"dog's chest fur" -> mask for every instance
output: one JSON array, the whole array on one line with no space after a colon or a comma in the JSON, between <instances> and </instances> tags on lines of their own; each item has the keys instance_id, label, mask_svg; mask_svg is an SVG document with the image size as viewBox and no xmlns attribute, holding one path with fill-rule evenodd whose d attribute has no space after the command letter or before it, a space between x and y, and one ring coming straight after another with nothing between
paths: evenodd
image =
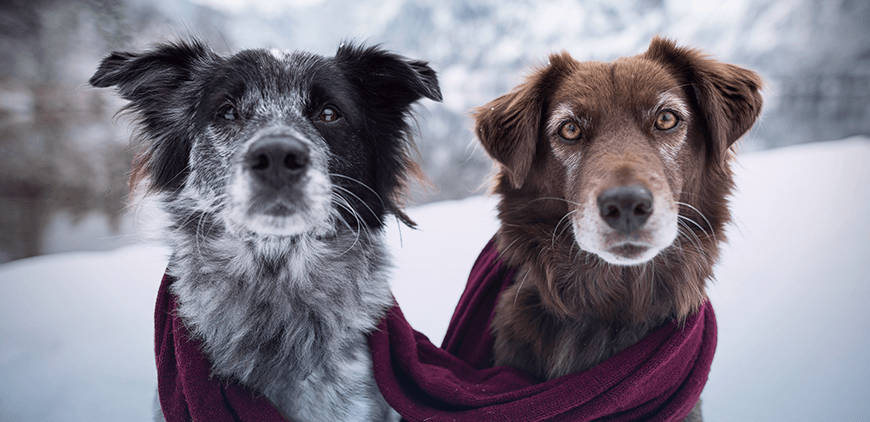
<instances>
[{"instance_id":1,"label":"dog's chest fur","mask_svg":"<svg viewBox=\"0 0 870 422\"><path fill-rule=\"evenodd\" d=\"M538 236L512 229L510 225L498 231L495 239L505 263L517 269L511 285L500 295L493 321L495 364L522 368L543 379L551 379L591 368L640 340L658 326L673 319L677 312L690 313L695 309L680 309L679 299L686 297L703 297L703 282L712 275L709 267L690 264L708 258L698 251L671 251L656 259L656 263L643 267L613 267L602 265L599 259L585 252L578 252L575 245L563 237L554 241L541 230ZM719 248L709 242L707 253L715 255Z\"/></svg>"},{"instance_id":2,"label":"dog's chest fur","mask_svg":"<svg viewBox=\"0 0 870 422\"><path fill-rule=\"evenodd\" d=\"M288 417L304 420L327 417L331 420L385 420L388 408L381 397L379 406L372 406L372 399L380 397L372 376L371 358L364 333L372 330L392 301L385 273L384 248L379 242L361 237L355 243L350 232L327 239L303 238L283 246L285 253L267 257L242 240L227 239L198 242L179 236L169 270L175 280L171 291L177 296L179 315L193 335L202 341L204 351L213 363L214 375L238 380L264 395ZM325 414L324 403L336 402L336 397L348 405Z\"/></svg>"}]
</instances>

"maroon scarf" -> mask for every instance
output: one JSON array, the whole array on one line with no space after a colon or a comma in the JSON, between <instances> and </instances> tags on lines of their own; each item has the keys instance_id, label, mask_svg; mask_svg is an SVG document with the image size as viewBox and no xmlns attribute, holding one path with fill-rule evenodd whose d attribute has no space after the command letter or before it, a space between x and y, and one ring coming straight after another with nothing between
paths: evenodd
<instances>
[{"instance_id":1,"label":"maroon scarf","mask_svg":"<svg viewBox=\"0 0 870 422\"><path fill-rule=\"evenodd\" d=\"M288 421L271 404L268 400L235 382L230 382L211 376L211 364L200 349L200 341L192 338L177 314L175 297L168 291L173 279L165 274L158 293L155 314L155 349L158 379L158 395L166 422L185 422L189 421L220 422L242 421L283 422Z\"/></svg>"},{"instance_id":2,"label":"maroon scarf","mask_svg":"<svg viewBox=\"0 0 870 422\"><path fill-rule=\"evenodd\" d=\"M641 341L589 370L540 383L524 372L506 367L490 368L493 340L489 329L498 295L511 281L514 271L503 266L491 241L482 252L472 269L466 288L456 308L441 348L437 348L423 335L413 330L405 320L398 306L394 306L370 338L376 379L386 400L409 421L584 421L596 419L611 421L679 421L687 416L697 401L706 382L716 345L716 324L712 307L709 302L682 324L671 323L656 330Z\"/></svg>"},{"instance_id":3,"label":"maroon scarf","mask_svg":"<svg viewBox=\"0 0 870 422\"><path fill-rule=\"evenodd\" d=\"M640 342L588 371L541 383L521 371L505 367L490 368L492 339L489 328L498 294L511 280L514 271L502 265L491 241L478 258L449 326L442 348L434 347L427 338L410 327L397 305L390 309L370 338L376 380L387 401L409 421L477 421L486 420L529 421L590 420L627 421L642 420L661 421L680 420L688 414L698 399L706 381L716 344L715 316L709 302L696 314L689 317L683 325L669 324L652 333ZM158 295L155 316L155 346L158 374L158 394L166 421L286 421L265 398L238 384L211 376L210 363L200 350L199 341L192 339L176 313L175 298L169 293L170 277L164 276Z\"/></svg>"}]
</instances>

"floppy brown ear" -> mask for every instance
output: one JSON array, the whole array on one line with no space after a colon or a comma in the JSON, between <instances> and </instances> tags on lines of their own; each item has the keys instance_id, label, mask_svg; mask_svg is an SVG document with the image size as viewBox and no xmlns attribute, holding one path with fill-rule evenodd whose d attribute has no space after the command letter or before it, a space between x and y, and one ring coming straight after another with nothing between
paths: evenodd
<instances>
[{"instance_id":1,"label":"floppy brown ear","mask_svg":"<svg viewBox=\"0 0 870 422\"><path fill-rule=\"evenodd\" d=\"M568 54L550 55L549 65L536 71L510 93L497 98L484 106L474 109L472 115L475 120L475 132L480 142L491 157L500 163L511 185L518 190L523 185L536 153L537 141L540 133L542 115L544 111L546 94L559 82L560 78L575 61Z\"/></svg>"},{"instance_id":2,"label":"floppy brown ear","mask_svg":"<svg viewBox=\"0 0 870 422\"><path fill-rule=\"evenodd\" d=\"M675 73L679 79L692 88L708 130L708 153L717 158L723 158L726 150L749 130L760 115L763 100L760 91L764 83L762 78L755 72L738 66L724 63L711 59L699 51L694 49L677 47L673 41L655 36L645 56L650 59L660 63Z\"/></svg>"},{"instance_id":3,"label":"floppy brown ear","mask_svg":"<svg viewBox=\"0 0 870 422\"><path fill-rule=\"evenodd\" d=\"M536 86L528 81L508 94L504 95L473 111L475 122L475 132L482 145L489 155L501 165L511 185L517 189L522 187L535 155L537 138L542 112L542 102Z\"/></svg>"}]
</instances>

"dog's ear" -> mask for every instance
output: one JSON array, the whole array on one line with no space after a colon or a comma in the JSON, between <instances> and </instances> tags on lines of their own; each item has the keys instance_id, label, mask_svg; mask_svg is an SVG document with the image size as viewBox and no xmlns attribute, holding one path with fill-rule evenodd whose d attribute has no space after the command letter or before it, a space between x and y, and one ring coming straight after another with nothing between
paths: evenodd
<instances>
[{"instance_id":1,"label":"dog's ear","mask_svg":"<svg viewBox=\"0 0 870 422\"><path fill-rule=\"evenodd\" d=\"M520 85L511 92L473 110L472 115L475 121L475 133L487 153L501 165L511 185L517 189L522 187L536 154L537 142L540 134L542 117L548 92L559 83L560 77L575 62L567 53L550 55L548 66L536 70Z\"/></svg>"},{"instance_id":2,"label":"dog's ear","mask_svg":"<svg viewBox=\"0 0 870 422\"><path fill-rule=\"evenodd\" d=\"M194 40L184 42L160 44L152 50L143 53L115 52L104 58L89 82L94 87L115 87L119 95L130 102L125 108L136 113L145 142L144 148L134 159L130 182L131 189L135 188L146 176L150 176L150 190L170 190L178 188L183 182L192 141L185 137L184 123L177 118L177 111L185 104L196 104L195 101L182 101L184 83L189 83L196 68L204 66L217 57L204 43Z\"/></svg>"},{"instance_id":3,"label":"dog's ear","mask_svg":"<svg viewBox=\"0 0 870 422\"><path fill-rule=\"evenodd\" d=\"M214 53L204 44L196 40L159 44L152 50L144 53L114 52L103 60L89 82L92 86L101 88L115 87L121 97L134 103L146 101L155 102L172 101L172 92L180 87L184 82L189 81L192 70L204 63L206 59L214 57Z\"/></svg>"},{"instance_id":4,"label":"dog's ear","mask_svg":"<svg viewBox=\"0 0 870 422\"><path fill-rule=\"evenodd\" d=\"M644 56L663 65L674 73L680 81L691 87L708 129L708 153L717 158L722 158L727 150L752 127L760 114L763 100L760 91L764 83L761 77L753 71L734 65L723 63L709 58L699 51L692 49L679 47L671 40L655 37Z\"/></svg>"},{"instance_id":5,"label":"dog's ear","mask_svg":"<svg viewBox=\"0 0 870 422\"><path fill-rule=\"evenodd\" d=\"M338 64L358 87L368 103L376 107L406 109L414 102L425 97L435 101L441 101L442 97L435 71L425 62L408 59L374 46L365 48L351 44L343 44L336 52L335 59Z\"/></svg>"},{"instance_id":6,"label":"dog's ear","mask_svg":"<svg viewBox=\"0 0 870 422\"><path fill-rule=\"evenodd\" d=\"M345 43L338 48L334 59L337 66L351 83L366 106L367 130L374 138L382 140L394 140L403 139L407 142L383 142L382 148L387 148L389 152L375 154L374 170L370 184L370 192L360 191L358 197L365 198L371 193L376 195L378 199L369 204L369 209L374 209L379 217L382 209L392 213L412 229L415 225L401 209L409 179L414 178L425 182L425 176L411 157L415 148L409 133L408 119L413 103L423 98L441 102L442 98L436 73L426 62L409 59L374 46L363 47Z\"/></svg>"},{"instance_id":7,"label":"dog's ear","mask_svg":"<svg viewBox=\"0 0 870 422\"><path fill-rule=\"evenodd\" d=\"M521 188L529 171L536 152L536 146L542 111L541 99L539 95L537 86L527 81L509 93L473 110L472 115L475 121L475 132L479 141L490 156L500 164L510 183L516 189Z\"/></svg>"}]
</instances>

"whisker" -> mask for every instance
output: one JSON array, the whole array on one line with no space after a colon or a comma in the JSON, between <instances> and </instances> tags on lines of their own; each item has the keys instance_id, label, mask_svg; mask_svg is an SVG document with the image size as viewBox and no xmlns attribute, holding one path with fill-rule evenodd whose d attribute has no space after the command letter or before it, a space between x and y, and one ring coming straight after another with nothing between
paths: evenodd
<instances>
[{"instance_id":1,"label":"whisker","mask_svg":"<svg viewBox=\"0 0 870 422\"><path fill-rule=\"evenodd\" d=\"M684 229L678 229L678 233L682 234L686 237L685 232L687 232L693 237L687 237L691 243L696 249L699 254L706 258L708 258L703 248L700 240L694 232L684 223L680 220L678 220L679 225Z\"/></svg>"},{"instance_id":2,"label":"whisker","mask_svg":"<svg viewBox=\"0 0 870 422\"><path fill-rule=\"evenodd\" d=\"M515 305L518 298L519 293L526 279L530 273L530 269L526 271L526 273L521 281L521 282L516 291L514 300L513 304Z\"/></svg>"},{"instance_id":3,"label":"whisker","mask_svg":"<svg viewBox=\"0 0 870 422\"><path fill-rule=\"evenodd\" d=\"M498 259L502 259L503 255L507 253L507 251L520 239L519 237L513 241L502 251L500 253L498 257Z\"/></svg>"},{"instance_id":4,"label":"whisker","mask_svg":"<svg viewBox=\"0 0 870 422\"><path fill-rule=\"evenodd\" d=\"M691 205L683 202L677 201L676 204L684 206L695 211L706 223L708 227L710 227L712 237L718 244L718 240L716 238L715 232L712 225L705 215L698 210L698 209Z\"/></svg>"},{"instance_id":5,"label":"whisker","mask_svg":"<svg viewBox=\"0 0 870 422\"><path fill-rule=\"evenodd\" d=\"M556 232L563 221L570 216L576 212L577 212L577 210L573 210L565 215L559 221L554 228L552 236L551 247L551 248L555 248L555 242L557 237ZM570 225L571 224L567 225L566 224L566 228L557 236L561 236L564 232Z\"/></svg>"},{"instance_id":6,"label":"whisker","mask_svg":"<svg viewBox=\"0 0 870 422\"><path fill-rule=\"evenodd\" d=\"M356 183L360 185L374 194L380 202L383 207L387 208L386 204L381 197L376 191L366 184L354 178L347 176L335 173L329 173L329 177L337 177L345 179ZM336 185L334 186L341 187Z\"/></svg>"},{"instance_id":7,"label":"whisker","mask_svg":"<svg viewBox=\"0 0 870 422\"><path fill-rule=\"evenodd\" d=\"M201 241L204 236L200 236L201 231L203 226L206 215L204 212L200 212L200 216L197 223L195 231L195 237L197 253L199 254L200 258L204 259L204 256L202 252Z\"/></svg>"},{"instance_id":8,"label":"whisker","mask_svg":"<svg viewBox=\"0 0 870 422\"><path fill-rule=\"evenodd\" d=\"M683 216L679 215L677 216L680 221L686 221L691 223L695 225L705 236L709 236L709 233L698 223L690 218ZM715 241L715 236L714 239Z\"/></svg>"},{"instance_id":9,"label":"whisker","mask_svg":"<svg viewBox=\"0 0 870 422\"><path fill-rule=\"evenodd\" d=\"M368 236L372 236L372 233L362 217L359 213L350 203L347 198L344 197L338 193L333 192L332 196L338 206L347 211L356 221L358 225L358 231L360 232L364 230Z\"/></svg>"},{"instance_id":10,"label":"whisker","mask_svg":"<svg viewBox=\"0 0 870 422\"><path fill-rule=\"evenodd\" d=\"M373 217L377 218L378 214L364 201L358 196L349 190L343 187L337 185L333 185L333 187L351 196L357 200L366 207ZM346 204L350 205L349 202Z\"/></svg>"},{"instance_id":11,"label":"whisker","mask_svg":"<svg viewBox=\"0 0 870 422\"><path fill-rule=\"evenodd\" d=\"M333 194L336 206L346 210L356 219L359 226L357 230L355 231L339 212L338 219L341 221L347 226L351 233L354 233L354 240L348 248L338 256L342 256L354 248L360 239L361 231L365 229L365 226L356 212L347 204L345 199L339 195Z\"/></svg>"},{"instance_id":12,"label":"whisker","mask_svg":"<svg viewBox=\"0 0 870 422\"><path fill-rule=\"evenodd\" d=\"M533 202L545 200L554 200L563 202L580 207L583 204L573 201L564 198L554 197L539 197L541 198L536 198L528 202Z\"/></svg>"}]
</instances>

